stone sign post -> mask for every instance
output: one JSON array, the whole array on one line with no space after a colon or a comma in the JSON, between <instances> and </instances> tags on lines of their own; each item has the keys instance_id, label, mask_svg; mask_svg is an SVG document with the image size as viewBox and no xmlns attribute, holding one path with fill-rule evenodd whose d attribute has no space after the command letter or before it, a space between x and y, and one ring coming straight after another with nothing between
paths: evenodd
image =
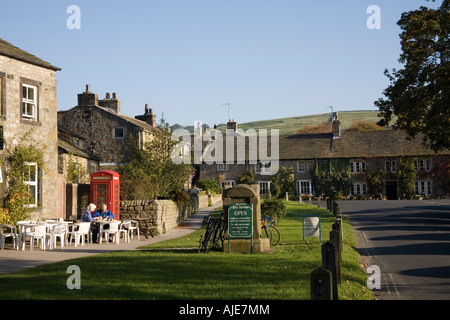
<instances>
[{"instance_id":1,"label":"stone sign post","mask_svg":"<svg viewBox=\"0 0 450 320\"><path fill-rule=\"evenodd\" d=\"M232 188L228 188L223 191L223 196L224 218L230 230L226 232L223 246L223 250L227 252L260 252L270 250L270 243L268 238L261 238L261 214L260 201L259 186L255 184L253 185L240 184ZM250 211L252 214L251 219L248 215ZM249 225L251 222L251 229Z\"/></svg>"}]
</instances>

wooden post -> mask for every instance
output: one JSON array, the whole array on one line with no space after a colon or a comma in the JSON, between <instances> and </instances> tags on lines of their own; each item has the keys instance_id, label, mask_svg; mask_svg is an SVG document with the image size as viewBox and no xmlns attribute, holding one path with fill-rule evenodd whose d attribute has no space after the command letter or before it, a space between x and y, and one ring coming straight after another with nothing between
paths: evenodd
<instances>
[{"instance_id":1,"label":"wooden post","mask_svg":"<svg viewBox=\"0 0 450 320\"><path fill-rule=\"evenodd\" d=\"M328 241L321 246L322 256L322 268L323 268L330 271L332 275L332 284L333 300L338 300L337 280L336 273L336 253L335 246L332 242Z\"/></svg>"},{"instance_id":2,"label":"wooden post","mask_svg":"<svg viewBox=\"0 0 450 320\"><path fill-rule=\"evenodd\" d=\"M330 271L326 269L322 268L317 268L310 273L311 295L311 300L333 300L332 279L332 275Z\"/></svg>"},{"instance_id":3,"label":"wooden post","mask_svg":"<svg viewBox=\"0 0 450 320\"><path fill-rule=\"evenodd\" d=\"M339 231L335 229L333 229L330 233L330 242L334 244L335 254L335 258L336 281L339 285L341 282L341 263L342 261L340 248Z\"/></svg>"}]
</instances>

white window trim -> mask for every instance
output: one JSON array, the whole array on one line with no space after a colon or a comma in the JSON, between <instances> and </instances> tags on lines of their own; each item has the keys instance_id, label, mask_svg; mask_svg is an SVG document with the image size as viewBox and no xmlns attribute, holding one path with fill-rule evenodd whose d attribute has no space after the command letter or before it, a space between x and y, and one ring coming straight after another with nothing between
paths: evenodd
<instances>
[{"instance_id":1,"label":"white window trim","mask_svg":"<svg viewBox=\"0 0 450 320\"><path fill-rule=\"evenodd\" d=\"M364 173L366 172L365 163L364 161L353 161L355 162L350 162L351 170L352 173Z\"/></svg>"},{"instance_id":2,"label":"white window trim","mask_svg":"<svg viewBox=\"0 0 450 320\"><path fill-rule=\"evenodd\" d=\"M33 162L27 162L23 163L27 166L28 166L28 170L30 170L30 167L33 166L35 167L34 180L33 182L30 175L30 180L26 181L25 179L24 182L27 186L34 186L34 200L35 200L33 204L28 205L28 207L37 207L38 201L38 168L37 163Z\"/></svg>"},{"instance_id":3,"label":"white window trim","mask_svg":"<svg viewBox=\"0 0 450 320\"><path fill-rule=\"evenodd\" d=\"M270 191L270 181L257 181L258 186L259 184L260 194L263 195L267 195ZM261 185L267 185L267 187L262 188Z\"/></svg>"},{"instance_id":4,"label":"white window trim","mask_svg":"<svg viewBox=\"0 0 450 320\"><path fill-rule=\"evenodd\" d=\"M352 184L350 190L350 195L354 196L361 195L367 195L367 184L363 182L356 182Z\"/></svg>"},{"instance_id":5,"label":"white window trim","mask_svg":"<svg viewBox=\"0 0 450 320\"><path fill-rule=\"evenodd\" d=\"M270 174L271 172L271 162L263 165L261 162L259 162L256 164L255 173L260 174Z\"/></svg>"},{"instance_id":6,"label":"white window trim","mask_svg":"<svg viewBox=\"0 0 450 320\"><path fill-rule=\"evenodd\" d=\"M300 195L308 195L313 194L314 190L313 192L312 184L312 180L297 180L297 194ZM307 193L302 192L302 183L307 183L308 185L309 192Z\"/></svg>"},{"instance_id":7,"label":"white window trim","mask_svg":"<svg viewBox=\"0 0 450 320\"><path fill-rule=\"evenodd\" d=\"M217 165L217 171L222 172L230 171L229 170L229 165L224 163L220 164L219 162Z\"/></svg>"},{"instance_id":8,"label":"white window trim","mask_svg":"<svg viewBox=\"0 0 450 320\"><path fill-rule=\"evenodd\" d=\"M229 186L234 187L235 185L235 181L233 180L225 180L221 182L221 185L222 189L225 189L226 186Z\"/></svg>"},{"instance_id":9,"label":"white window trim","mask_svg":"<svg viewBox=\"0 0 450 320\"><path fill-rule=\"evenodd\" d=\"M124 139L125 137L125 127L114 127L113 130L113 138L116 139ZM123 136L121 137L116 136L116 129L122 129L123 132Z\"/></svg>"},{"instance_id":10,"label":"white window trim","mask_svg":"<svg viewBox=\"0 0 450 320\"><path fill-rule=\"evenodd\" d=\"M38 87L34 85L31 85L26 83L22 83L21 100L21 116L22 118L31 119L36 119L37 109L37 93ZM30 115L23 112L27 109L24 110L23 106L24 102L26 104L31 104L32 106L32 114ZM29 96L28 98L28 88L32 88L34 93L32 100ZM27 97L23 97L23 88L27 88L26 93L27 91Z\"/></svg>"},{"instance_id":11,"label":"white window trim","mask_svg":"<svg viewBox=\"0 0 450 320\"><path fill-rule=\"evenodd\" d=\"M423 195L421 194L428 195L432 195L432 181L430 180L416 180L415 182L414 193L418 195Z\"/></svg>"}]
</instances>

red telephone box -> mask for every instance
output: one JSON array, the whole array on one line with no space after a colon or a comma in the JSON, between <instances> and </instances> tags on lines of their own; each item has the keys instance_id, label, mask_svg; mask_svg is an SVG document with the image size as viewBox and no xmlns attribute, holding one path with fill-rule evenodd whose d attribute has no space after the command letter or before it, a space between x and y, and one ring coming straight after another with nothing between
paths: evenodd
<instances>
[{"instance_id":1,"label":"red telephone box","mask_svg":"<svg viewBox=\"0 0 450 320\"><path fill-rule=\"evenodd\" d=\"M109 209L114 215L117 220L121 219L120 218L120 175L116 172L108 170L101 170L91 174L90 187L90 202L95 204L99 208L101 204L106 203Z\"/></svg>"}]
</instances>

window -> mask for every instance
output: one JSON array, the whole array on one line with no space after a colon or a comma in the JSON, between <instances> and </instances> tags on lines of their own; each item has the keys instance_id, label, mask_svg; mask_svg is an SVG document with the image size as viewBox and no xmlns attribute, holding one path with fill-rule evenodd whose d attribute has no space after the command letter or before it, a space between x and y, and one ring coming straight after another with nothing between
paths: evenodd
<instances>
[{"instance_id":1,"label":"window","mask_svg":"<svg viewBox=\"0 0 450 320\"><path fill-rule=\"evenodd\" d=\"M301 195L306 195L313 194L312 184L311 180L301 180L297 181L297 193Z\"/></svg>"},{"instance_id":2,"label":"window","mask_svg":"<svg viewBox=\"0 0 450 320\"><path fill-rule=\"evenodd\" d=\"M257 174L270 174L271 172L271 164L270 162L266 164L263 165L262 163L258 162L255 170Z\"/></svg>"},{"instance_id":3,"label":"window","mask_svg":"<svg viewBox=\"0 0 450 320\"><path fill-rule=\"evenodd\" d=\"M300 172L311 172L314 168L314 160L299 160L297 163L297 171Z\"/></svg>"},{"instance_id":4,"label":"window","mask_svg":"<svg viewBox=\"0 0 450 320\"><path fill-rule=\"evenodd\" d=\"M235 185L235 181L231 180L224 180L226 181L222 181L221 184L222 189L224 189L229 186L232 187L236 186Z\"/></svg>"},{"instance_id":5,"label":"window","mask_svg":"<svg viewBox=\"0 0 450 320\"><path fill-rule=\"evenodd\" d=\"M365 173L365 162L350 162L351 170L352 173Z\"/></svg>"},{"instance_id":6,"label":"window","mask_svg":"<svg viewBox=\"0 0 450 320\"><path fill-rule=\"evenodd\" d=\"M415 184L414 193L420 195L418 194L431 195L432 193L432 185L431 181L416 181Z\"/></svg>"},{"instance_id":7,"label":"window","mask_svg":"<svg viewBox=\"0 0 450 320\"><path fill-rule=\"evenodd\" d=\"M117 139L121 139L125 137L125 132L124 134L125 129L122 127L118 127L114 128L114 138Z\"/></svg>"},{"instance_id":8,"label":"window","mask_svg":"<svg viewBox=\"0 0 450 320\"><path fill-rule=\"evenodd\" d=\"M217 164L217 171L229 171L229 165L227 164Z\"/></svg>"},{"instance_id":9,"label":"window","mask_svg":"<svg viewBox=\"0 0 450 320\"><path fill-rule=\"evenodd\" d=\"M36 119L37 113L37 87L33 85L22 83L22 111L21 109L22 118L31 119Z\"/></svg>"},{"instance_id":10,"label":"window","mask_svg":"<svg viewBox=\"0 0 450 320\"><path fill-rule=\"evenodd\" d=\"M386 161L385 164L385 172L387 173L391 172L395 173L396 171L396 161L394 160L390 161Z\"/></svg>"},{"instance_id":11,"label":"window","mask_svg":"<svg viewBox=\"0 0 450 320\"><path fill-rule=\"evenodd\" d=\"M365 183L353 183L350 188L350 195L354 196L357 195L367 195L367 184Z\"/></svg>"},{"instance_id":12,"label":"window","mask_svg":"<svg viewBox=\"0 0 450 320\"><path fill-rule=\"evenodd\" d=\"M24 182L27 186L28 192L30 193L32 200L31 204L28 206L32 207L36 207L37 206L38 198L38 168L36 163L30 163L26 162L25 164L26 170L24 173Z\"/></svg>"},{"instance_id":13,"label":"window","mask_svg":"<svg viewBox=\"0 0 450 320\"><path fill-rule=\"evenodd\" d=\"M416 169L416 171L431 171L431 160L429 159L419 159L421 160L415 159L414 161L414 165Z\"/></svg>"},{"instance_id":14,"label":"window","mask_svg":"<svg viewBox=\"0 0 450 320\"><path fill-rule=\"evenodd\" d=\"M265 195L269 194L270 190L270 182L268 181L261 181L257 182L259 186L260 190L260 195Z\"/></svg>"}]
</instances>

